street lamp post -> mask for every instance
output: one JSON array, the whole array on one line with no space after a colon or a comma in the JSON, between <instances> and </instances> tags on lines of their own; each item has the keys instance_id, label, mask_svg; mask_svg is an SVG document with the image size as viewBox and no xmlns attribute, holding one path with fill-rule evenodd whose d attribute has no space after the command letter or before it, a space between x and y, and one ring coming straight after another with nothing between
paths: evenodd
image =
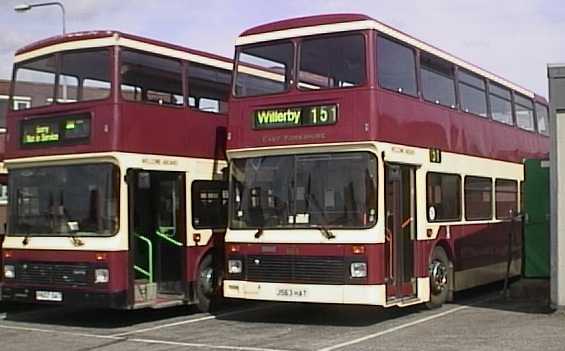
<instances>
[{"instance_id":1,"label":"street lamp post","mask_svg":"<svg viewBox=\"0 0 565 351\"><path fill-rule=\"evenodd\" d=\"M66 34L66 16L65 9L64 5L60 2L44 2L46 3L27 4L23 4L15 6L14 9L17 12L25 12L30 10L35 7L52 6L57 6L61 9L62 15L62 26L63 34Z\"/></svg>"}]
</instances>

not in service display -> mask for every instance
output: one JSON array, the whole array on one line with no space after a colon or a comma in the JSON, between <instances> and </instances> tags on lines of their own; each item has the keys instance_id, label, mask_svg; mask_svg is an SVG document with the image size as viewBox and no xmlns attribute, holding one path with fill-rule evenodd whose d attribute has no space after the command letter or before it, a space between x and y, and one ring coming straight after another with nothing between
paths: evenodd
<instances>
[{"instance_id":1,"label":"not in service display","mask_svg":"<svg viewBox=\"0 0 565 351\"><path fill-rule=\"evenodd\" d=\"M21 143L24 146L62 144L87 142L90 137L90 114L84 114L78 115L27 120L21 122L21 128L22 132Z\"/></svg>"},{"instance_id":2,"label":"not in service display","mask_svg":"<svg viewBox=\"0 0 565 351\"><path fill-rule=\"evenodd\" d=\"M256 110L254 113L254 128L259 129L290 128L306 126L331 125L337 123L338 113L338 107L335 103L330 105L307 106Z\"/></svg>"}]
</instances>

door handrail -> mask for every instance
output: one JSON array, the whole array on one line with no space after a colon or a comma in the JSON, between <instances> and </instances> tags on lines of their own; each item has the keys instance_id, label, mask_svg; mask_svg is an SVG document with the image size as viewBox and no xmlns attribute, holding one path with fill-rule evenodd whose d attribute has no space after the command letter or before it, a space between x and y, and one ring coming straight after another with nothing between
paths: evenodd
<instances>
[{"instance_id":1,"label":"door handrail","mask_svg":"<svg viewBox=\"0 0 565 351\"><path fill-rule=\"evenodd\" d=\"M158 230L155 232L157 236L163 239L176 246L182 246L184 245L180 242L176 240L171 238Z\"/></svg>"},{"instance_id":2,"label":"door handrail","mask_svg":"<svg viewBox=\"0 0 565 351\"><path fill-rule=\"evenodd\" d=\"M134 269L139 272L145 275L149 278L149 282L153 284L153 246L151 241L147 238L143 236L138 234L134 234L134 236L147 244L148 250L148 270L144 270L144 269L134 264Z\"/></svg>"}]
</instances>

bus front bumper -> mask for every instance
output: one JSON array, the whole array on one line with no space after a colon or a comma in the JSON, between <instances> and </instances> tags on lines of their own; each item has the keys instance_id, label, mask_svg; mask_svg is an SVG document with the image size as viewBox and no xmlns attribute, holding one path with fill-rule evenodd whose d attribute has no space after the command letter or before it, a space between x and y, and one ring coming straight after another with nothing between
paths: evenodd
<instances>
[{"instance_id":1,"label":"bus front bumper","mask_svg":"<svg viewBox=\"0 0 565 351\"><path fill-rule=\"evenodd\" d=\"M128 307L127 291L115 292L88 291L65 288L35 287L21 286L15 287L3 285L1 289L2 297L2 301L27 303L64 305L82 307L96 307L122 309Z\"/></svg>"},{"instance_id":2,"label":"bus front bumper","mask_svg":"<svg viewBox=\"0 0 565 351\"><path fill-rule=\"evenodd\" d=\"M333 285L311 284L299 284L277 283L256 282L233 280L225 280L223 284L224 297L231 298L278 301L347 304L377 305L386 306L386 285Z\"/></svg>"}]
</instances>

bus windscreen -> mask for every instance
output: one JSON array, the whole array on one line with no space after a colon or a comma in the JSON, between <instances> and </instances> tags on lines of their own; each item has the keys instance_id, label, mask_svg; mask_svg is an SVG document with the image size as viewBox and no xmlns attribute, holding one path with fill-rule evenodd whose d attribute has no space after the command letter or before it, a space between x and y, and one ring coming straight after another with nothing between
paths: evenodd
<instances>
[{"instance_id":1,"label":"bus windscreen","mask_svg":"<svg viewBox=\"0 0 565 351\"><path fill-rule=\"evenodd\" d=\"M232 181L232 196L231 229L271 228L366 228L376 223L377 159L368 152L348 152L346 153L330 153L258 157L233 160L231 165Z\"/></svg>"},{"instance_id":2,"label":"bus windscreen","mask_svg":"<svg viewBox=\"0 0 565 351\"><path fill-rule=\"evenodd\" d=\"M55 166L15 169L9 173L10 198L15 200L10 202L9 235L16 236L20 235L63 236L67 235L88 236L106 236L116 234L118 227L118 167L108 163L65 166Z\"/></svg>"}]
</instances>

